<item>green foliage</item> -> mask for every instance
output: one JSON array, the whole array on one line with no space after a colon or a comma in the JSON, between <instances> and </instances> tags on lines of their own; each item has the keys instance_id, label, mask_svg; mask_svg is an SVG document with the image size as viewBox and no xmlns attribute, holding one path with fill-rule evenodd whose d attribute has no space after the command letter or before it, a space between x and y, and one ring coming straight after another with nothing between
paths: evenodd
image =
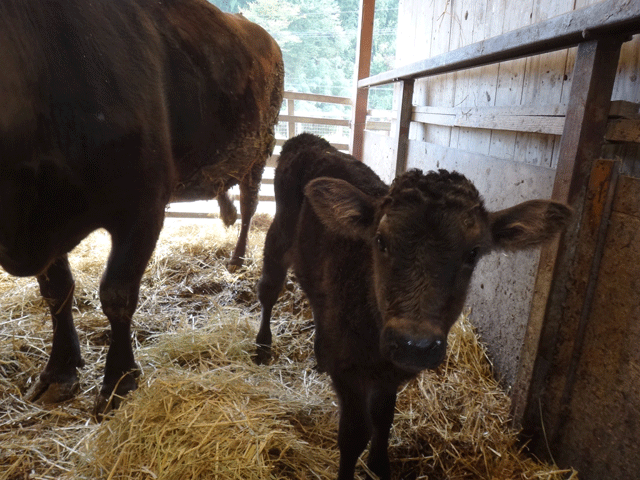
<instances>
[{"instance_id":1,"label":"green foliage","mask_svg":"<svg viewBox=\"0 0 640 480\"><path fill-rule=\"evenodd\" d=\"M208 0L226 12L240 12L248 18L264 27L276 40L282 49L285 66L285 89L298 92L342 96L353 95L354 76L360 0ZM376 74L393 68L395 59L395 44L398 6L396 0L377 0L372 51L371 74ZM391 109L391 87L371 89L368 108L381 109ZM335 108L324 105L322 109Z\"/></svg>"}]
</instances>

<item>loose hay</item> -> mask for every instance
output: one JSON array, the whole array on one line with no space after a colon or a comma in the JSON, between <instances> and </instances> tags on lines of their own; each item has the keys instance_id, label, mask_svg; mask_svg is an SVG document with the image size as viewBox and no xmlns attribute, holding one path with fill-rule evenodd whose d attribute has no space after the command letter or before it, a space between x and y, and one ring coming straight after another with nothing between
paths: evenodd
<instances>
[{"instance_id":1,"label":"loose hay","mask_svg":"<svg viewBox=\"0 0 640 480\"><path fill-rule=\"evenodd\" d=\"M97 287L110 244L108 234L97 231L70 255L76 281L74 314L87 367L81 371L82 387L77 399L44 409L23 401L22 395L45 365L51 337L49 317L33 279L17 279L0 272L0 479L208 479L335 478L337 471L337 406L327 377L314 371L312 318L304 297L297 284L289 279L274 311L275 359L271 366L255 366L250 358L261 310L254 289L260 274L263 239L271 218L255 217L244 269L232 275L225 266L235 243L237 231L224 229L220 221L168 221L141 287L140 306L134 318L135 353L143 373L138 390L130 395L121 409L98 425L89 420L93 399L100 382L108 343L108 325L100 310ZM464 479L548 479L577 478L576 473L540 463L522 453L509 424L509 399L492 377L490 363L468 320L464 318L451 330L447 362L434 372L426 372L401 391L389 449L395 478Z\"/></svg>"}]
</instances>

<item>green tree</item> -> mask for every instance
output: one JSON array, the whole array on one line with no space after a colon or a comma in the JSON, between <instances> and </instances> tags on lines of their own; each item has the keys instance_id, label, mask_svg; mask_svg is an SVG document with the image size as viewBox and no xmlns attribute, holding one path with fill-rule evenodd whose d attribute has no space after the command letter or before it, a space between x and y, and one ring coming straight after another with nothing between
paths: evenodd
<instances>
[{"instance_id":1,"label":"green tree","mask_svg":"<svg viewBox=\"0 0 640 480\"><path fill-rule=\"evenodd\" d=\"M248 18L264 27L278 42L283 52L285 67L285 89L299 92L346 96L350 96L353 92L355 57L360 0L208 0L223 10L231 12L241 12ZM398 8L396 0L376 0L372 54L371 75L393 68L395 57L395 40ZM392 87L380 87L370 90L369 108L391 109ZM322 109L331 108L323 104Z\"/></svg>"}]
</instances>

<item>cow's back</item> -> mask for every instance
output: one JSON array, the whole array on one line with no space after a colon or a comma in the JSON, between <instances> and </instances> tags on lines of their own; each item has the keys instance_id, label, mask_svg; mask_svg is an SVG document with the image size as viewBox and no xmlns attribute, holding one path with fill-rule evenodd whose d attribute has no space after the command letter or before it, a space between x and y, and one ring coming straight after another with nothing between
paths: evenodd
<instances>
[{"instance_id":1,"label":"cow's back","mask_svg":"<svg viewBox=\"0 0 640 480\"><path fill-rule=\"evenodd\" d=\"M175 199L210 198L242 179L251 169L253 162L261 162L259 174L275 144L274 127L282 103L284 70L281 53L277 44L265 30L239 15L225 13L203 1L173 2L168 9L158 9L158 17L167 51L167 96L170 113L174 155L179 161L179 189L174 193Z\"/></svg>"},{"instance_id":2,"label":"cow's back","mask_svg":"<svg viewBox=\"0 0 640 480\"><path fill-rule=\"evenodd\" d=\"M133 0L122 2L107 0L82 1L2 0L0 7L0 60L4 71L0 78L0 151L3 161L21 161L39 154L64 157L64 162L86 180L98 179L91 191L106 189L110 176L137 179L128 183L134 187L141 184L140 173L169 184L177 197L211 198L243 176L258 156L265 161L274 145L273 129L282 101L283 64L278 45L262 28L237 15L224 13L204 0ZM141 148L141 137L154 137L154 142L170 149L170 155L158 154L154 164L140 166L139 160L123 153L117 160L100 161L109 148L120 143L122 151ZM88 160L93 162L91 173L86 172Z\"/></svg>"}]
</instances>

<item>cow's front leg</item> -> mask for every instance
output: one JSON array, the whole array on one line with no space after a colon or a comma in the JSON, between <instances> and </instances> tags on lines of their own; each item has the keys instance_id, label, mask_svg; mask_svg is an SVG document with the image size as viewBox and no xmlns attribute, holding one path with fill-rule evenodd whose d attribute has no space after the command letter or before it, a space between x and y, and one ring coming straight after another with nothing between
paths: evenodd
<instances>
[{"instance_id":1,"label":"cow's front leg","mask_svg":"<svg viewBox=\"0 0 640 480\"><path fill-rule=\"evenodd\" d=\"M380 480L386 480L390 479L391 473L388 455L388 441L394 415L397 393L395 387L385 386L374 386L368 395L367 404L368 413L372 430L371 444L369 453L368 466L372 472L376 474Z\"/></svg>"},{"instance_id":2,"label":"cow's front leg","mask_svg":"<svg viewBox=\"0 0 640 480\"><path fill-rule=\"evenodd\" d=\"M370 438L370 432L366 416L366 399L358 381L353 378L345 378L339 379L332 376L334 387L338 396L340 405L340 413L338 435L338 443L340 455L338 480L350 480L354 479L355 468L358 458L364 450Z\"/></svg>"},{"instance_id":3,"label":"cow's front leg","mask_svg":"<svg viewBox=\"0 0 640 480\"><path fill-rule=\"evenodd\" d=\"M95 403L94 414L99 420L105 412L118 407L123 396L137 388L136 378L139 374L139 368L135 361L131 341L131 321L137 305L141 279L153 251L162 226L163 216L161 211L154 217L148 210L145 216L138 216L139 221L129 228L120 227L117 231L110 232L112 237L112 248L105 272L100 283L100 298L103 310L110 323L111 329L111 341L106 360L103 383Z\"/></svg>"},{"instance_id":4,"label":"cow's front leg","mask_svg":"<svg viewBox=\"0 0 640 480\"><path fill-rule=\"evenodd\" d=\"M84 366L84 362L81 356L78 337L73 323L72 310L74 287L74 282L66 254L55 260L44 273L37 277L41 294L48 304L51 313L53 328L53 337L52 348L48 362L38 380L28 391L26 397L31 401L42 404L55 403L63 401L73 397L79 388L77 369Z\"/></svg>"}]
</instances>

